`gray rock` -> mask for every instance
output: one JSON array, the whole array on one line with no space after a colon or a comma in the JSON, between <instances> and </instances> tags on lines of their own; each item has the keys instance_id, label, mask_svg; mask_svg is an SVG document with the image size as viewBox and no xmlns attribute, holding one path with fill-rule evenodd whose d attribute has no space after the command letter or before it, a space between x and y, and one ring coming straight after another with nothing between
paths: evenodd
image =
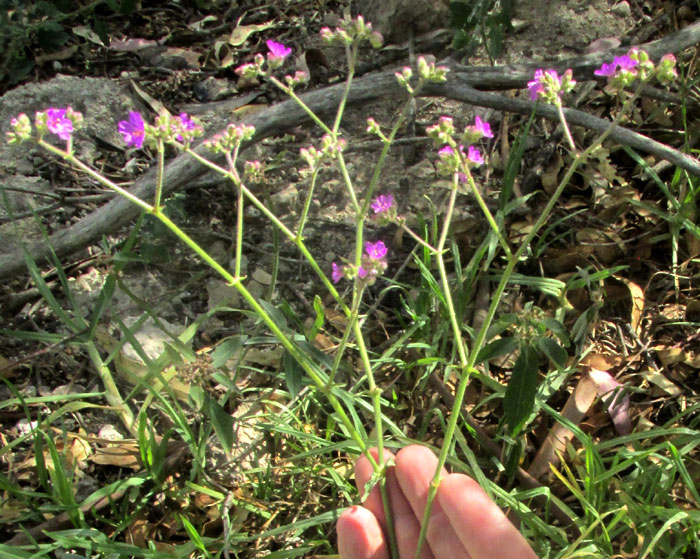
<instances>
[{"instance_id":1,"label":"gray rock","mask_svg":"<svg viewBox=\"0 0 700 559\"><path fill-rule=\"evenodd\" d=\"M449 1L445 0L358 0L357 5L357 10L368 22L372 23L374 29L382 33L386 43L401 43L408 40L411 30L416 36L447 26L449 15Z\"/></svg>"},{"instance_id":2,"label":"gray rock","mask_svg":"<svg viewBox=\"0 0 700 559\"><path fill-rule=\"evenodd\" d=\"M631 17L631 9L629 3L624 0L614 5L611 9L612 13L618 16L626 18L627 17Z\"/></svg>"},{"instance_id":3,"label":"gray rock","mask_svg":"<svg viewBox=\"0 0 700 559\"><path fill-rule=\"evenodd\" d=\"M118 122L126 118L130 110L144 110L136 105L129 89L115 81L101 78L81 78L69 76L60 76L43 83L30 83L11 90L0 97L0 222L0 235L3 245L3 251L16 247L19 242L39 238L40 232L33 216L17 220L14 225L7 222L7 203L13 214L26 214L32 209L41 209L52 201L45 194L50 193L51 185L39 176L37 165L52 157L49 153L33 144L8 145L4 135L9 131L11 119L22 113L27 114L33 123L35 113L51 107L62 108L70 106L84 114L84 126L74 134L74 148L77 156L87 164L92 164L100 154L93 138L97 137L115 145L125 145L117 129ZM48 135L49 141L58 146L64 147L64 142L53 135Z\"/></svg>"}]
</instances>

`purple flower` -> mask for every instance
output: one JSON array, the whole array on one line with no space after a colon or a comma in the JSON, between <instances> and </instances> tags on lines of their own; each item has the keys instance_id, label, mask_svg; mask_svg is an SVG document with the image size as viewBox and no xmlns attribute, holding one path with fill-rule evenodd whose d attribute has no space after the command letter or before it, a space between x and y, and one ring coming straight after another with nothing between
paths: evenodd
<instances>
[{"instance_id":1,"label":"purple flower","mask_svg":"<svg viewBox=\"0 0 700 559\"><path fill-rule=\"evenodd\" d=\"M285 47L283 44L270 40L266 43L269 50L267 57L268 67L273 70L280 67L285 59L291 52L291 48Z\"/></svg>"},{"instance_id":2,"label":"purple flower","mask_svg":"<svg viewBox=\"0 0 700 559\"><path fill-rule=\"evenodd\" d=\"M274 57L283 59L287 57L292 51L292 49L284 46L283 44L276 42L272 40L267 40L266 44L269 50L269 54Z\"/></svg>"},{"instance_id":3,"label":"purple flower","mask_svg":"<svg viewBox=\"0 0 700 559\"><path fill-rule=\"evenodd\" d=\"M360 266L357 271L357 276L361 279L363 279L367 277L368 276L368 272L364 267Z\"/></svg>"},{"instance_id":4,"label":"purple flower","mask_svg":"<svg viewBox=\"0 0 700 559\"><path fill-rule=\"evenodd\" d=\"M480 117L476 116L475 120L474 129L481 133L482 137L493 138L493 134L490 127L490 125L487 121L482 121Z\"/></svg>"},{"instance_id":5,"label":"purple flower","mask_svg":"<svg viewBox=\"0 0 700 559\"><path fill-rule=\"evenodd\" d=\"M619 56L614 58L613 62L602 64L601 68L593 72L595 75L605 77L612 77L616 75L619 69L625 71L634 73L639 63L638 60L634 60L627 55Z\"/></svg>"},{"instance_id":6,"label":"purple flower","mask_svg":"<svg viewBox=\"0 0 700 559\"><path fill-rule=\"evenodd\" d=\"M187 114L183 112L178 117L182 127L185 130L191 130L196 129L197 125Z\"/></svg>"},{"instance_id":7,"label":"purple flower","mask_svg":"<svg viewBox=\"0 0 700 559\"><path fill-rule=\"evenodd\" d=\"M47 119L46 121L46 125L50 132L56 134L61 140L69 140L72 132L73 132L73 124L71 120L66 117L66 109L49 108L46 112Z\"/></svg>"},{"instance_id":8,"label":"purple flower","mask_svg":"<svg viewBox=\"0 0 700 559\"><path fill-rule=\"evenodd\" d=\"M467 154L467 159L472 163L479 165L483 164L484 160L479 150L474 146L469 146Z\"/></svg>"},{"instance_id":9,"label":"purple flower","mask_svg":"<svg viewBox=\"0 0 700 559\"><path fill-rule=\"evenodd\" d=\"M393 196L390 194L383 194L378 196L373 202L371 206L375 214L379 214L387 212L393 208L394 202Z\"/></svg>"},{"instance_id":10,"label":"purple flower","mask_svg":"<svg viewBox=\"0 0 700 559\"><path fill-rule=\"evenodd\" d=\"M345 271L344 267L340 266L338 266L334 261L332 264L332 279L333 283L337 283L344 277Z\"/></svg>"},{"instance_id":11,"label":"purple flower","mask_svg":"<svg viewBox=\"0 0 700 559\"><path fill-rule=\"evenodd\" d=\"M438 151L439 156L444 157L451 156L454 152L451 146L447 145L446 145Z\"/></svg>"},{"instance_id":12,"label":"purple flower","mask_svg":"<svg viewBox=\"0 0 700 559\"><path fill-rule=\"evenodd\" d=\"M176 138L179 142L185 139L182 132L185 132L185 134L190 140L200 132L202 127L184 112L174 119L175 124L174 129L178 131Z\"/></svg>"},{"instance_id":13,"label":"purple flower","mask_svg":"<svg viewBox=\"0 0 700 559\"><path fill-rule=\"evenodd\" d=\"M611 63L603 63L600 69L594 71L594 75L605 77L611 77L615 75L617 71L617 65L613 62Z\"/></svg>"},{"instance_id":14,"label":"purple flower","mask_svg":"<svg viewBox=\"0 0 700 559\"><path fill-rule=\"evenodd\" d=\"M368 257L372 260L381 260L386 256L387 252L387 248L382 241L378 241L374 243L370 242L365 242L365 251Z\"/></svg>"},{"instance_id":15,"label":"purple flower","mask_svg":"<svg viewBox=\"0 0 700 559\"><path fill-rule=\"evenodd\" d=\"M537 69L534 75L534 79L528 82L528 87L531 99L531 100L536 101L541 93L545 92L544 86L542 83L542 79L544 76L544 71L541 69Z\"/></svg>"},{"instance_id":16,"label":"purple flower","mask_svg":"<svg viewBox=\"0 0 700 559\"><path fill-rule=\"evenodd\" d=\"M137 112L133 111L129 113L129 121L120 121L118 124L118 131L124 136L124 140L127 145L132 147L141 148L143 144L145 133L145 125L142 116Z\"/></svg>"}]
</instances>

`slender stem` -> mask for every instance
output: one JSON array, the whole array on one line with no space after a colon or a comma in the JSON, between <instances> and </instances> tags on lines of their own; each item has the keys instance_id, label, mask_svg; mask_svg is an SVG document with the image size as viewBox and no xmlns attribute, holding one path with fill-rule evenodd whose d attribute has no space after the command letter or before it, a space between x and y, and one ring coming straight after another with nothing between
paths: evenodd
<instances>
[{"instance_id":1,"label":"slender stem","mask_svg":"<svg viewBox=\"0 0 700 559\"><path fill-rule=\"evenodd\" d=\"M269 80L286 94L291 97L321 129L328 134L332 134L332 130L296 95L293 89L285 85L273 76L270 76Z\"/></svg>"},{"instance_id":2,"label":"slender stem","mask_svg":"<svg viewBox=\"0 0 700 559\"><path fill-rule=\"evenodd\" d=\"M381 391L376 384L366 348L360 322L356 320L352 325L357 344L367 379L369 393L372 401L375 426L376 444L378 455L377 465L374 472L385 472L386 463L384 458L383 427L381 404ZM383 480L380 487L389 540L389 545L392 558L398 559L398 549L395 530L390 502L387 487ZM357 299L361 300L364 287L359 287Z\"/></svg>"},{"instance_id":3,"label":"slender stem","mask_svg":"<svg viewBox=\"0 0 700 559\"><path fill-rule=\"evenodd\" d=\"M156 184L153 208L154 206L154 212L161 212L161 201L163 180L164 164L164 155L165 147L162 139L158 139L157 144L157 151L158 155L157 170Z\"/></svg>"},{"instance_id":4,"label":"slender stem","mask_svg":"<svg viewBox=\"0 0 700 559\"><path fill-rule=\"evenodd\" d=\"M115 408L125 426L134 437L137 433L133 412L123 400L117 387L110 370L104 363L94 342L90 340L85 346L89 356L99 375L105 388L105 397L109 405Z\"/></svg>"},{"instance_id":5,"label":"slender stem","mask_svg":"<svg viewBox=\"0 0 700 559\"><path fill-rule=\"evenodd\" d=\"M310 208L316 183L320 169L316 167L312 174L310 185L306 196L305 201L299 221L297 228L296 240L300 242L303 238L303 232Z\"/></svg>"},{"instance_id":6,"label":"slender stem","mask_svg":"<svg viewBox=\"0 0 700 559\"><path fill-rule=\"evenodd\" d=\"M564 115L561 103L557 103L556 106L559 118L562 124L567 141L572 152L576 152L576 147L572 136Z\"/></svg>"},{"instance_id":7,"label":"slender stem","mask_svg":"<svg viewBox=\"0 0 700 559\"><path fill-rule=\"evenodd\" d=\"M457 318L453 303L449 281L444 261L444 249L454 209L459 183L458 173L454 173L448 207L437 247L437 263L443 291L447 313L450 321L454 342L457 349L462 370L460 388L463 386L462 393L462 399L468 383L464 380L470 375L464 373L467 369L469 357ZM439 459L442 460L440 467L436 471L435 475L430 485L416 552L416 559L420 559L420 552L426 538L432 507L432 503L436 494L440 479L440 474L448 453L454 429L450 432L448 423L447 433L451 433L449 438L445 437ZM450 423L457 423L452 421L454 411L450 418ZM474 350L471 355L475 355Z\"/></svg>"},{"instance_id":8,"label":"slender stem","mask_svg":"<svg viewBox=\"0 0 700 559\"><path fill-rule=\"evenodd\" d=\"M343 332L342 338L338 345L329 376L328 382L328 386L330 386L334 383L335 376L340 366L345 349L347 346L350 336L353 331L354 322L359 318L359 309L361 302L361 298L357 298L354 298L348 322Z\"/></svg>"},{"instance_id":9,"label":"slender stem","mask_svg":"<svg viewBox=\"0 0 700 559\"><path fill-rule=\"evenodd\" d=\"M421 245L433 254L437 253L437 250L415 233L403 223L399 224L401 229L414 239L417 243Z\"/></svg>"},{"instance_id":10,"label":"slender stem","mask_svg":"<svg viewBox=\"0 0 700 559\"><path fill-rule=\"evenodd\" d=\"M345 83L345 88L339 104L332 130L335 134L338 132L349 94L351 85L354 75L359 41L354 41L351 47L348 48L346 52L346 56L348 63L348 72Z\"/></svg>"},{"instance_id":11,"label":"slender stem","mask_svg":"<svg viewBox=\"0 0 700 559\"><path fill-rule=\"evenodd\" d=\"M353 206L353 209L358 217L362 216L364 220L364 215L359 205L355 191L353 182L349 174L342 152L337 154L338 165L342 175L344 184L345 184L348 195Z\"/></svg>"},{"instance_id":12,"label":"slender stem","mask_svg":"<svg viewBox=\"0 0 700 559\"><path fill-rule=\"evenodd\" d=\"M589 155L597 149L619 123L627 109L641 92L641 84L632 97L605 131L584 151L575 154L572 162L544 209L514 255L509 260L493 295L486 316L474 342L468 359L462 370L460 380L455 394L455 398L446 430L434 477L429 488L416 555L418 559L426 536L433 502L439 485L441 472L446 462L461 410L464 397L470 376L476 371L475 366L477 357L485 342L487 333L494 318L505 289L516 266L530 245L535 236L548 219L555 205L579 166L586 161ZM563 127L568 131L564 112L560 111Z\"/></svg>"},{"instance_id":13,"label":"slender stem","mask_svg":"<svg viewBox=\"0 0 700 559\"><path fill-rule=\"evenodd\" d=\"M227 152L226 159L229 166L229 176L237 188L237 209L236 228L235 251L235 277L241 277L244 217L244 198L241 180L235 181L238 177L235 165L236 158L239 150L236 149L233 156Z\"/></svg>"},{"instance_id":14,"label":"slender stem","mask_svg":"<svg viewBox=\"0 0 700 559\"><path fill-rule=\"evenodd\" d=\"M120 194L136 205L149 213L153 213L153 206L135 196L125 189L115 183L104 177L81 161L74 157L73 153L68 153L46 142L42 138L36 142L41 146L75 166L97 181Z\"/></svg>"},{"instance_id":15,"label":"slender stem","mask_svg":"<svg viewBox=\"0 0 700 559\"><path fill-rule=\"evenodd\" d=\"M497 224L491 212L487 206L475 182L468 166L462 160L462 169L467 178L470 188L490 226L496 235L508 259L512 257L512 252L508 243Z\"/></svg>"},{"instance_id":16,"label":"slender stem","mask_svg":"<svg viewBox=\"0 0 700 559\"><path fill-rule=\"evenodd\" d=\"M245 196L252 202L255 207L261 211L275 226L279 228L288 239L295 244L305 258L312 267L320 279L331 294L346 316L350 316L350 309L343 300L334 286L320 267L311 253L309 252L302 239L297 239L297 236L276 217L241 181L241 187ZM210 161L188 148L185 151L202 164L228 178L235 182L235 176L225 169Z\"/></svg>"},{"instance_id":17,"label":"slender stem","mask_svg":"<svg viewBox=\"0 0 700 559\"><path fill-rule=\"evenodd\" d=\"M152 207L129 194L128 198L137 200L139 205L157 218L185 244L189 247L206 263L239 292L253 310L263 321L280 343L300 365L316 385L324 394L350 436L375 470L380 470L377 462L371 454L367 446L332 390L328 388L316 368L280 328L266 311L242 283L241 278L233 276L162 212L154 212ZM127 192L67 153L55 148L49 150L60 155L97 180L104 185L114 189L121 194Z\"/></svg>"}]
</instances>

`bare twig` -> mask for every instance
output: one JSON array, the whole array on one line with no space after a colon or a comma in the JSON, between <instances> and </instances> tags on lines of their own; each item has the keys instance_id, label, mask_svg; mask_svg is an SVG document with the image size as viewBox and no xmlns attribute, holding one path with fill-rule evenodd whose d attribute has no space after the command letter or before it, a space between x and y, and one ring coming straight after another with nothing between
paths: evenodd
<instances>
[{"instance_id":1,"label":"bare twig","mask_svg":"<svg viewBox=\"0 0 700 559\"><path fill-rule=\"evenodd\" d=\"M427 96L443 96L475 105L528 115L535 106L529 100L513 99L479 90L490 90L523 88L532 77L533 69L537 67L553 68L562 71L571 67L577 80L592 79L594 70L614 55L625 53L625 48L565 60L483 68L463 66L449 59L441 62L451 70L446 83L432 85L422 92ZM139 209L121 196L114 199L71 226L52 235L48 241L60 258L88 245L119 228L126 225L138 215ZM309 121L307 114L294 102L289 100L270 107L250 117L246 123L256 128L256 133L250 145L272 135L276 135ZM667 160L694 175L700 176L700 163L695 159L633 131L618 126L609 137L613 140ZM393 70L356 79L349 94L348 104L361 105L392 97L401 98L406 92L397 84ZM205 174L207 170L184 154L172 160L165 171L163 195L179 190ZM700 42L700 22L658 41L641 45L654 60L669 52L676 53ZM337 107L344 85L338 84L302 95L304 102L322 117L332 114ZM25 268L22 250L0 254L0 280L7 280L23 272ZM570 123L602 132L610 122L573 109L564 111ZM143 199L150 199L153 192L155 170L151 170L137 180L128 191ZM50 255L47 243L41 241L25 247L38 262ZM538 115L558 120L554 106L539 105L535 109ZM225 114L214 119L213 127L218 129L226 126ZM196 151L203 154L203 147L199 146Z\"/></svg>"}]
</instances>

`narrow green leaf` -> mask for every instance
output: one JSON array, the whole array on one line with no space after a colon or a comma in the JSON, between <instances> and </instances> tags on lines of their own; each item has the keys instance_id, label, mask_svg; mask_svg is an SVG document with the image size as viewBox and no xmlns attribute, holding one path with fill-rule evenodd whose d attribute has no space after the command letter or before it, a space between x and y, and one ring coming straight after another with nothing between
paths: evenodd
<instances>
[{"instance_id":1,"label":"narrow green leaf","mask_svg":"<svg viewBox=\"0 0 700 559\"><path fill-rule=\"evenodd\" d=\"M245 342L249 338L245 335L237 335L229 338L218 344L211 354L213 369L221 369L231 357L239 355Z\"/></svg>"},{"instance_id":2,"label":"narrow green leaf","mask_svg":"<svg viewBox=\"0 0 700 559\"><path fill-rule=\"evenodd\" d=\"M290 393L293 398L297 396L303 384L303 377L304 371L297 361L286 349L283 356L283 366L286 383Z\"/></svg>"},{"instance_id":3,"label":"narrow green leaf","mask_svg":"<svg viewBox=\"0 0 700 559\"><path fill-rule=\"evenodd\" d=\"M521 346L519 355L513 368L512 375L506 389L503 403L506 423L509 427L511 436L516 436L534 409L538 375L538 354L536 348L526 342Z\"/></svg>"},{"instance_id":4,"label":"narrow green leaf","mask_svg":"<svg viewBox=\"0 0 700 559\"><path fill-rule=\"evenodd\" d=\"M520 166L525 149L527 139L531 125L535 117L535 112L533 108L530 118L524 128L522 128L510 152L502 181L502 185L499 200L499 208L504 209L511 196L515 180L519 172Z\"/></svg>"},{"instance_id":5,"label":"narrow green leaf","mask_svg":"<svg viewBox=\"0 0 700 559\"><path fill-rule=\"evenodd\" d=\"M313 306L316 315L314 321L313 325L309 332L308 339L311 340L315 339L316 336L320 330L323 325L325 318L325 313L323 305L321 299L318 295L314 295Z\"/></svg>"},{"instance_id":6,"label":"narrow green leaf","mask_svg":"<svg viewBox=\"0 0 700 559\"><path fill-rule=\"evenodd\" d=\"M476 360L476 364L482 363L490 360L494 358L509 354L515 351L518 345L517 340L513 337L504 337L495 340L483 347L479 353Z\"/></svg>"},{"instance_id":7,"label":"narrow green leaf","mask_svg":"<svg viewBox=\"0 0 700 559\"><path fill-rule=\"evenodd\" d=\"M230 453L234 444L234 418L214 399L203 391L203 403L201 411L211 422L215 432L226 453Z\"/></svg>"},{"instance_id":8,"label":"narrow green leaf","mask_svg":"<svg viewBox=\"0 0 700 559\"><path fill-rule=\"evenodd\" d=\"M551 338L545 338L538 338L535 343L540 351L545 354L552 363L560 370L565 369L568 359L568 354L565 349L561 347L557 341Z\"/></svg>"}]
</instances>

